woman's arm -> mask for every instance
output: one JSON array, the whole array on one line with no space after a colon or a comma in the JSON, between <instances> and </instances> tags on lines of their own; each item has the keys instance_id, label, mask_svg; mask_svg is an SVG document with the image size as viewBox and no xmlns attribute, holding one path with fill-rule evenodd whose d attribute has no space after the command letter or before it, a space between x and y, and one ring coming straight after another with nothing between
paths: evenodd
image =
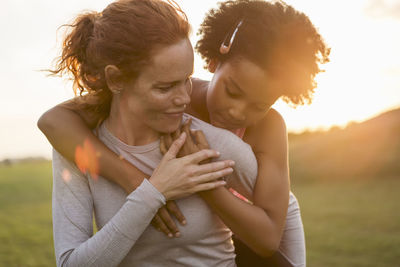
<instances>
[{"instance_id":1,"label":"woman's arm","mask_svg":"<svg viewBox=\"0 0 400 267\"><path fill-rule=\"evenodd\" d=\"M53 224L57 266L117 266L127 254L133 245L147 227L157 211L167 200L183 197L202 190L207 190L224 185L224 181L215 181L219 178L232 172L229 161L221 161L203 165L197 164L201 161L219 155L213 150L203 150L188 156L176 159L176 155L185 141L185 134L176 140L153 173L149 180L145 179L137 189L128 195L124 204L99 232L93 235L93 202L92 195L87 178L70 162L54 151L53 160Z\"/></svg>"},{"instance_id":2,"label":"woman's arm","mask_svg":"<svg viewBox=\"0 0 400 267\"><path fill-rule=\"evenodd\" d=\"M128 196L126 202L110 221L99 231L93 235L93 202L87 178L71 163L54 151L53 158L53 206L52 204L54 242L57 266L117 266L123 259L154 216L158 208L162 206L165 201L164 197L148 182L144 181L142 186ZM146 208L143 208L143 200L146 201Z\"/></svg>"}]
</instances>

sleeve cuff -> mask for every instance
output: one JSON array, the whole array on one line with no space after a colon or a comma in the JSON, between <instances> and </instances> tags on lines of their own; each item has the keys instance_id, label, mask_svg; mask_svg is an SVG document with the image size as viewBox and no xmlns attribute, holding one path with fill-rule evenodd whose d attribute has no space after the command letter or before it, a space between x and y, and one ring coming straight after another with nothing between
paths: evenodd
<instances>
[{"instance_id":1,"label":"sleeve cuff","mask_svg":"<svg viewBox=\"0 0 400 267\"><path fill-rule=\"evenodd\" d=\"M148 204L157 202L159 204L160 202L163 206L164 205L166 204L166 200L163 194L158 191L152 184L148 179L144 179L138 188L128 195L127 199L130 200L140 197L142 199Z\"/></svg>"}]
</instances>

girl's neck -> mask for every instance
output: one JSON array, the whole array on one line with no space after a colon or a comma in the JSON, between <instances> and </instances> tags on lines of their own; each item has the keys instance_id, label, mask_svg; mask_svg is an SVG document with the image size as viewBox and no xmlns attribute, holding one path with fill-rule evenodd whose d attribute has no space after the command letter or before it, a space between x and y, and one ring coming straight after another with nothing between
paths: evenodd
<instances>
[{"instance_id":1,"label":"girl's neck","mask_svg":"<svg viewBox=\"0 0 400 267\"><path fill-rule=\"evenodd\" d=\"M192 83L193 89L191 97L191 102L189 106L187 108L186 113L188 113L204 121L209 122L209 115L208 113L206 100L208 87L209 82L204 80L196 79L192 79Z\"/></svg>"}]
</instances>

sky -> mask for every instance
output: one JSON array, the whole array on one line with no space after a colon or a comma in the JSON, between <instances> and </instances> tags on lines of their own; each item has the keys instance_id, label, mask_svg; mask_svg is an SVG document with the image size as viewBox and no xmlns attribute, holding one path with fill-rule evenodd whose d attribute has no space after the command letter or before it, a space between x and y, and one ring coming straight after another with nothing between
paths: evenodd
<instances>
[{"instance_id":1,"label":"sky","mask_svg":"<svg viewBox=\"0 0 400 267\"><path fill-rule=\"evenodd\" d=\"M342 127L352 121L362 121L383 112L400 106L400 0L289 0L285 2L308 15L331 48L331 62L324 66L325 72L317 76L318 86L312 105L294 109L279 100L274 106L284 117L290 132L300 132L306 130L327 129L335 125ZM95 10L100 11L111 1L101 0L37 0L33 1L17 0L3 0L0 15L1 38L0 47L0 125L0 159L33 156L50 157L51 147L45 138L36 127L36 123L41 114L56 104L73 97L71 82L55 77L50 77L42 70L51 67L52 60L58 55L61 39L57 34L57 27L70 21L83 10ZM200 1L186 0L177 0L186 13L194 29L191 39L194 44L197 40L196 31L208 9L216 6L217 1L204 0ZM205 79L210 79L211 75L202 68L204 62L196 55L194 76Z\"/></svg>"}]
</instances>

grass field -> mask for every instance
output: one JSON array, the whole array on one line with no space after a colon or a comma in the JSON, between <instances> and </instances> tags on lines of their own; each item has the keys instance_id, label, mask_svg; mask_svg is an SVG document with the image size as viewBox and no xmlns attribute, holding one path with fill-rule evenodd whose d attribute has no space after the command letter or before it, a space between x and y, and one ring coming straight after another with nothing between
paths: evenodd
<instances>
[{"instance_id":1,"label":"grass field","mask_svg":"<svg viewBox=\"0 0 400 267\"><path fill-rule=\"evenodd\" d=\"M400 266L400 177L360 180L310 181L292 179L292 187L301 205L306 234L308 266L315 267L346 266L363 266L386 267ZM49 162L23 163L8 166L0 166L0 266L56 266L53 253L51 219L51 166Z\"/></svg>"}]
</instances>

